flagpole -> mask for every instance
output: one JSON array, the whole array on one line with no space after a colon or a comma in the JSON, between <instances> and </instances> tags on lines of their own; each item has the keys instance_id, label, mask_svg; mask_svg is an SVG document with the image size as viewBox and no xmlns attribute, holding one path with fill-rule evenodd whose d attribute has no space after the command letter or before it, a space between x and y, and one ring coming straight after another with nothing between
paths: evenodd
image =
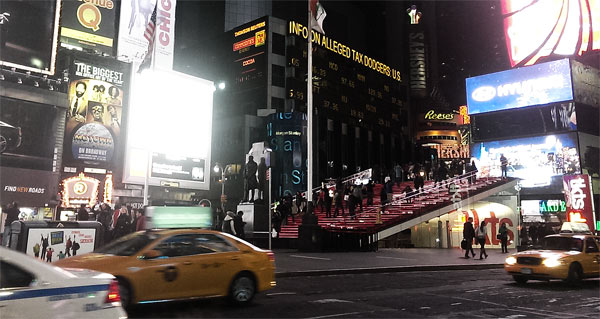
<instances>
[{"instance_id":1,"label":"flagpole","mask_svg":"<svg viewBox=\"0 0 600 319\"><path fill-rule=\"evenodd\" d=\"M313 110L312 73L312 22L311 17L312 13L311 6L311 1L309 0L308 2L308 42L307 57L308 61L307 88L307 116L308 114L307 123L307 174L307 213L312 214L312 196L313 174Z\"/></svg>"}]
</instances>

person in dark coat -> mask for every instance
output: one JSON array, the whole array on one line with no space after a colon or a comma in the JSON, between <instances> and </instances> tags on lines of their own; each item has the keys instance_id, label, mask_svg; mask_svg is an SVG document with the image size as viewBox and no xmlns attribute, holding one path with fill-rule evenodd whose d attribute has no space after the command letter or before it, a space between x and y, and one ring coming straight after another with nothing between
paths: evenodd
<instances>
[{"instance_id":1,"label":"person in dark coat","mask_svg":"<svg viewBox=\"0 0 600 319\"><path fill-rule=\"evenodd\" d=\"M472 246L473 244L473 240L475 236L475 231L472 223L474 218L470 217L466 220L468 221L464 223L463 233L463 237L466 241L467 245L465 251L465 258L470 258L469 255L469 250L474 258L475 254Z\"/></svg>"},{"instance_id":2,"label":"person in dark coat","mask_svg":"<svg viewBox=\"0 0 600 319\"><path fill-rule=\"evenodd\" d=\"M366 186L367 200L367 206L373 205L373 195L374 197L373 181L371 180L370 179Z\"/></svg>"},{"instance_id":3,"label":"person in dark coat","mask_svg":"<svg viewBox=\"0 0 600 319\"><path fill-rule=\"evenodd\" d=\"M86 208L86 206L85 204L81 204L80 207L77 212L77 220L80 221L88 221L89 218L89 214Z\"/></svg>"},{"instance_id":4,"label":"person in dark coat","mask_svg":"<svg viewBox=\"0 0 600 319\"><path fill-rule=\"evenodd\" d=\"M326 188L325 187L324 194L324 198L326 214L326 217L331 217L331 210L332 202L332 198L328 189Z\"/></svg>"},{"instance_id":5,"label":"person in dark coat","mask_svg":"<svg viewBox=\"0 0 600 319\"><path fill-rule=\"evenodd\" d=\"M100 206L100 211L96 217L96 220L102 225L103 233L103 244L105 244L109 242L111 238L110 233L111 226L112 222L112 211L109 205L103 202Z\"/></svg>"},{"instance_id":6,"label":"person in dark coat","mask_svg":"<svg viewBox=\"0 0 600 319\"><path fill-rule=\"evenodd\" d=\"M339 209L341 208L341 212L343 218L345 214L344 210L343 201L344 194L343 196L343 194L342 189L338 189L336 188L334 195L335 208L334 213L334 218L337 218Z\"/></svg>"},{"instance_id":7,"label":"person in dark coat","mask_svg":"<svg viewBox=\"0 0 600 319\"><path fill-rule=\"evenodd\" d=\"M8 246L10 243L10 239L12 232L11 226L12 222L19 220L20 211L18 207L18 202L12 202L7 209L2 211L6 214L4 226L4 231L2 241L2 246Z\"/></svg>"},{"instance_id":8,"label":"person in dark coat","mask_svg":"<svg viewBox=\"0 0 600 319\"><path fill-rule=\"evenodd\" d=\"M259 199L264 201L265 199L265 191L267 184L267 178L266 178L268 168L266 164L266 161L264 157L262 157L259 164L258 165L258 195Z\"/></svg>"},{"instance_id":9,"label":"person in dark coat","mask_svg":"<svg viewBox=\"0 0 600 319\"><path fill-rule=\"evenodd\" d=\"M380 194L380 198L381 212L383 213L385 210L385 204L387 203L388 199L388 194L385 185L382 185Z\"/></svg>"},{"instance_id":10,"label":"person in dark coat","mask_svg":"<svg viewBox=\"0 0 600 319\"><path fill-rule=\"evenodd\" d=\"M259 188L258 187L258 182L256 176L257 171L258 167L257 163L254 161L253 156L250 155L247 162L245 167L244 176L246 182L246 186L244 197L245 201L253 202L254 200L255 189ZM248 199L248 191L250 191L250 196Z\"/></svg>"},{"instance_id":11,"label":"person in dark coat","mask_svg":"<svg viewBox=\"0 0 600 319\"><path fill-rule=\"evenodd\" d=\"M127 212L126 213L126 209L122 209L119 214L118 219L117 217L117 222L114 228L114 233L113 235L114 239L120 238L121 237L129 233L131 228L130 223L130 218Z\"/></svg>"},{"instance_id":12,"label":"person in dark coat","mask_svg":"<svg viewBox=\"0 0 600 319\"><path fill-rule=\"evenodd\" d=\"M498 232L500 237L502 253L508 253L508 247L507 249L508 239L508 229L506 225L507 224L503 222L500 227Z\"/></svg>"},{"instance_id":13,"label":"person in dark coat","mask_svg":"<svg viewBox=\"0 0 600 319\"><path fill-rule=\"evenodd\" d=\"M238 211L237 215L233 218L235 233L236 236L242 239L245 239L245 234L244 230L245 222L243 222L243 213L242 211Z\"/></svg>"}]
</instances>

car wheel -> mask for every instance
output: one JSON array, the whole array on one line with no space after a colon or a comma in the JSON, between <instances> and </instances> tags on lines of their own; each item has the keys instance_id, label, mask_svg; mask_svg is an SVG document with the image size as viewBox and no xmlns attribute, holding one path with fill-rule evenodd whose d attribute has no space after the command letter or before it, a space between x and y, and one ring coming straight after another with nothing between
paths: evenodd
<instances>
[{"instance_id":1,"label":"car wheel","mask_svg":"<svg viewBox=\"0 0 600 319\"><path fill-rule=\"evenodd\" d=\"M580 284L583 276L583 273L580 265L576 263L570 264L567 280L568 283L574 285Z\"/></svg>"},{"instance_id":2,"label":"car wheel","mask_svg":"<svg viewBox=\"0 0 600 319\"><path fill-rule=\"evenodd\" d=\"M5 137L1 135L0 136L0 153L2 153L6 150L7 146L7 141Z\"/></svg>"},{"instance_id":3,"label":"car wheel","mask_svg":"<svg viewBox=\"0 0 600 319\"><path fill-rule=\"evenodd\" d=\"M515 276L517 275L513 276L514 281L518 284L526 284L528 280L528 278L524 276Z\"/></svg>"},{"instance_id":4,"label":"car wheel","mask_svg":"<svg viewBox=\"0 0 600 319\"><path fill-rule=\"evenodd\" d=\"M119 293L121 301L121 306L122 304L123 308L127 309L131 308L133 296L131 287L128 282L124 279L120 278L118 278L119 289Z\"/></svg>"},{"instance_id":5,"label":"car wheel","mask_svg":"<svg viewBox=\"0 0 600 319\"><path fill-rule=\"evenodd\" d=\"M229 297L232 302L238 305L245 305L251 302L256 292L256 286L254 278L247 274L239 274L233 281L230 288L230 293Z\"/></svg>"}]
</instances>

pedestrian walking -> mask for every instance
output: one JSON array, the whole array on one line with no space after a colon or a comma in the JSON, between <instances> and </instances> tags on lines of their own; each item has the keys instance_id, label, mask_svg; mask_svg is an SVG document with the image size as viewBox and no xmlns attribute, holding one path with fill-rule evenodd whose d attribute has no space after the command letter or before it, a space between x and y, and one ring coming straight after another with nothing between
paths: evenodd
<instances>
[{"instance_id":1,"label":"pedestrian walking","mask_svg":"<svg viewBox=\"0 0 600 319\"><path fill-rule=\"evenodd\" d=\"M468 221L464 223L463 230L463 237L466 242L465 251L465 258L467 259L471 257L469 257L469 253L470 251L472 256L474 259L475 255L472 245L473 245L473 239L475 236L475 230L474 230L472 222L473 222L473 218L469 216Z\"/></svg>"},{"instance_id":2,"label":"pedestrian walking","mask_svg":"<svg viewBox=\"0 0 600 319\"><path fill-rule=\"evenodd\" d=\"M502 223L499 229L499 231L498 235L501 242L502 253L508 253L507 245L508 239L508 230L506 224L507 223Z\"/></svg>"},{"instance_id":3,"label":"pedestrian walking","mask_svg":"<svg viewBox=\"0 0 600 319\"><path fill-rule=\"evenodd\" d=\"M362 195L362 188L360 185L356 185L353 190L352 195L354 198L354 203L359 205L361 214L363 210Z\"/></svg>"},{"instance_id":4,"label":"pedestrian walking","mask_svg":"<svg viewBox=\"0 0 600 319\"><path fill-rule=\"evenodd\" d=\"M369 180L366 186L367 202L367 204L365 205L369 206L373 205L373 195L374 197L373 181L371 180Z\"/></svg>"},{"instance_id":5,"label":"pedestrian walking","mask_svg":"<svg viewBox=\"0 0 600 319\"><path fill-rule=\"evenodd\" d=\"M146 229L146 223L145 210L143 209L138 209L137 212L136 229L134 230L138 231L142 231Z\"/></svg>"},{"instance_id":6,"label":"pedestrian walking","mask_svg":"<svg viewBox=\"0 0 600 319\"><path fill-rule=\"evenodd\" d=\"M468 172L472 174L468 177L469 184L474 184L476 181L476 174L478 170L477 168L474 160L472 160L472 161L468 168Z\"/></svg>"},{"instance_id":7,"label":"pedestrian walking","mask_svg":"<svg viewBox=\"0 0 600 319\"><path fill-rule=\"evenodd\" d=\"M485 246L487 237L487 231L485 221L482 221L480 225L475 231L475 235L479 244L480 244L480 260L483 259L483 255L487 259L488 256L485 250Z\"/></svg>"},{"instance_id":8,"label":"pedestrian walking","mask_svg":"<svg viewBox=\"0 0 600 319\"><path fill-rule=\"evenodd\" d=\"M2 246L8 247L10 243L10 239L12 232L11 226L12 222L19 220L20 211L17 202L12 202L7 209L3 211L6 215L4 226L4 230L2 240Z\"/></svg>"},{"instance_id":9,"label":"pedestrian walking","mask_svg":"<svg viewBox=\"0 0 600 319\"><path fill-rule=\"evenodd\" d=\"M100 206L100 211L96 217L96 220L102 225L103 235L102 240L104 244L110 242L111 238L111 233L110 235L112 220L112 212L110 206L103 202Z\"/></svg>"},{"instance_id":10,"label":"pedestrian walking","mask_svg":"<svg viewBox=\"0 0 600 319\"><path fill-rule=\"evenodd\" d=\"M338 216L338 212L341 208L341 214L343 218L345 214L343 203L343 194L341 190L337 189L336 189L335 193L334 198L335 205L334 218L337 218Z\"/></svg>"},{"instance_id":11,"label":"pedestrian walking","mask_svg":"<svg viewBox=\"0 0 600 319\"><path fill-rule=\"evenodd\" d=\"M501 177L503 178L507 178L507 171L508 161L504 154L501 154L500 158L501 168Z\"/></svg>"}]
</instances>

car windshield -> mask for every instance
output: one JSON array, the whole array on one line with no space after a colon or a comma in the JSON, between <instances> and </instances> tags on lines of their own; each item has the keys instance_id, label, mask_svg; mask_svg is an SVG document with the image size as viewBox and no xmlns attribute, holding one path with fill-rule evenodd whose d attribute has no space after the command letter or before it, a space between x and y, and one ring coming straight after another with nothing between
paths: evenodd
<instances>
[{"instance_id":1,"label":"car windshield","mask_svg":"<svg viewBox=\"0 0 600 319\"><path fill-rule=\"evenodd\" d=\"M573 251L583 251L583 240L579 238L567 237L546 237L544 240L543 248L549 250Z\"/></svg>"},{"instance_id":2,"label":"car windshield","mask_svg":"<svg viewBox=\"0 0 600 319\"><path fill-rule=\"evenodd\" d=\"M158 238L159 236L158 234L145 232L137 232L121 238L102 247L96 250L97 253L110 254L120 256L130 256L134 254L139 251Z\"/></svg>"}]
</instances>

